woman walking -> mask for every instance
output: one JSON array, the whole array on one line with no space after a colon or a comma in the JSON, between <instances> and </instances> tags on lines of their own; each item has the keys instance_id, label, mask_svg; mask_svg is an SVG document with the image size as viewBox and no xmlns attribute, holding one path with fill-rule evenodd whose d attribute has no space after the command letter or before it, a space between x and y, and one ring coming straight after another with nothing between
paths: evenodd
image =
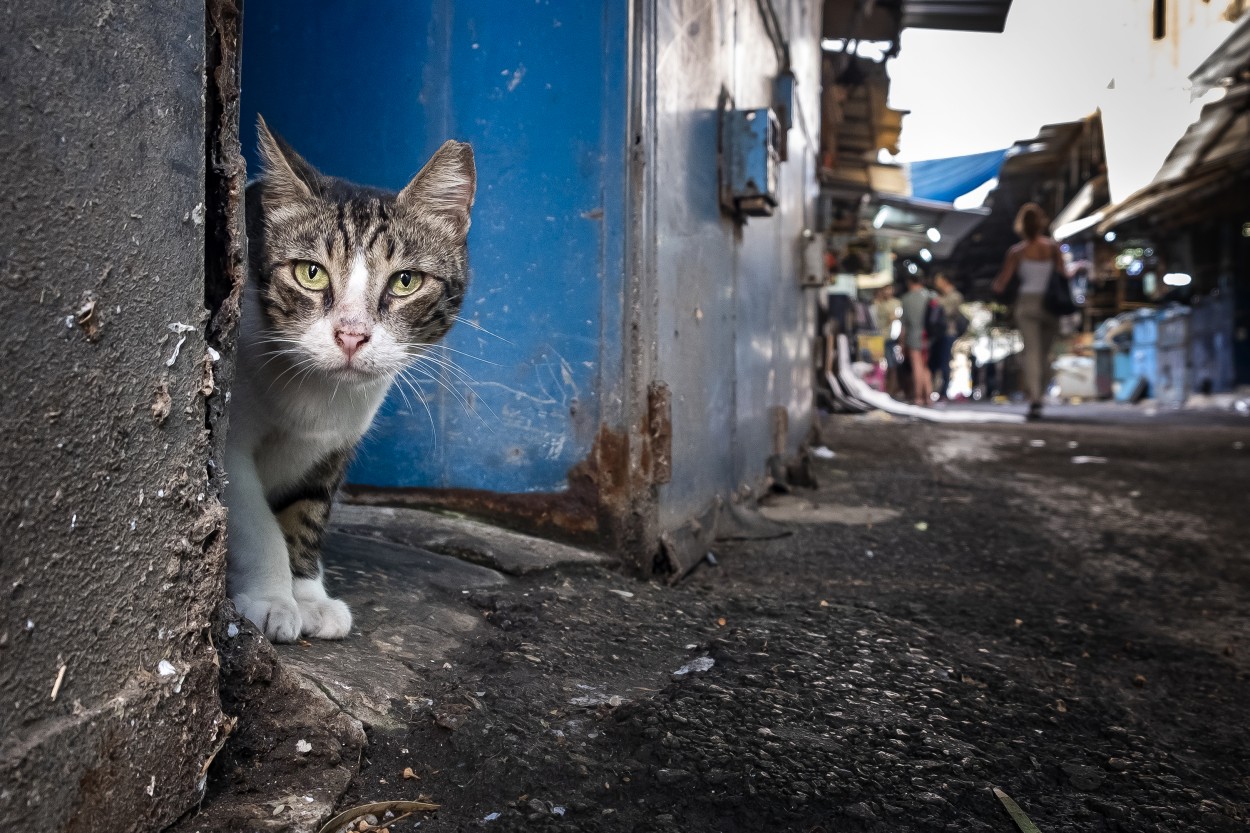
<instances>
[{"instance_id":1,"label":"woman walking","mask_svg":"<svg viewBox=\"0 0 1250 833\"><path fill-rule=\"evenodd\" d=\"M1040 206L1034 203L1027 203L1019 210L1015 222L1015 230L1022 240L1008 250L1002 268L993 285L995 294L1003 294L1014 275L1019 278L1019 292L1015 307L1015 316L1023 341L1023 356L1025 389L1030 401L1028 419L1035 420L1041 418L1043 397L1050 374L1050 354L1058 329L1058 319L1045 309L1044 300L1052 271L1057 270L1066 277L1066 269L1059 245L1045 233L1048 219Z\"/></svg>"}]
</instances>

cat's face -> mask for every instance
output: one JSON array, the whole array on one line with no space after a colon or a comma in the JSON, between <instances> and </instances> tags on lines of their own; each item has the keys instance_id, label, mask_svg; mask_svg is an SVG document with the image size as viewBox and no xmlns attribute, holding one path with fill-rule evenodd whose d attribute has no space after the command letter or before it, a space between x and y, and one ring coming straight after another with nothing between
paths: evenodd
<instances>
[{"instance_id":1,"label":"cat's face","mask_svg":"<svg viewBox=\"0 0 1250 833\"><path fill-rule=\"evenodd\" d=\"M266 321L261 338L268 352L281 353L293 364L343 382L361 382L391 377L406 366L420 346L441 339L459 311L468 280L466 239L475 186L473 155L469 145L448 140L399 195L323 176L282 141L271 134L261 120L259 127L264 176L248 188L247 205L251 268Z\"/></svg>"}]
</instances>

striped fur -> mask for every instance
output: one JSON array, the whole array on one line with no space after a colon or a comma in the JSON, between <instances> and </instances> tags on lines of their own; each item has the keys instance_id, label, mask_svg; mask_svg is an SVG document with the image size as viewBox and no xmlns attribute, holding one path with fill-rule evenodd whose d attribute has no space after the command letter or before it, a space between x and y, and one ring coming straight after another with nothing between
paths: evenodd
<instances>
[{"instance_id":1,"label":"striped fur","mask_svg":"<svg viewBox=\"0 0 1250 833\"><path fill-rule=\"evenodd\" d=\"M324 177L260 122L263 176L248 187L246 200L250 266L227 442L230 592L238 609L275 641L291 641L302 635L338 639L350 632L350 610L324 591L319 551L333 501L354 450L394 380L421 347L443 338L460 310L468 280L466 239L476 179L470 146L448 141L399 194ZM300 263L315 265L321 285L314 287L300 281ZM405 272L411 292L398 292L396 279Z\"/></svg>"}]
</instances>

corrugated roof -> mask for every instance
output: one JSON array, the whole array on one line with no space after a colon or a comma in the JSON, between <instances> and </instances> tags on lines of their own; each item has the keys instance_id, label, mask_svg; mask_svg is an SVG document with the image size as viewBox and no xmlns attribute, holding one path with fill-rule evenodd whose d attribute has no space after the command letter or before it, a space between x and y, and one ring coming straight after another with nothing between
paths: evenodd
<instances>
[{"instance_id":1,"label":"corrugated roof","mask_svg":"<svg viewBox=\"0 0 1250 833\"><path fill-rule=\"evenodd\" d=\"M1152 183L1108 210L1106 218L1097 229L1104 232L1132 219L1154 212L1172 214L1196 205L1203 199L1228 188L1250 164L1250 84L1244 84L1229 90L1224 98L1203 108L1202 114L1175 146Z\"/></svg>"},{"instance_id":2,"label":"corrugated roof","mask_svg":"<svg viewBox=\"0 0 1250 833\"><path fill-rule=\"evenodd\" d=\"M1250 14L1243 14L1232 33L1190 76L1196 94L1201 95L1211 88L1225 83L1226 79L1233 78L1250 63Z\"/></svg>"}]
</instances>

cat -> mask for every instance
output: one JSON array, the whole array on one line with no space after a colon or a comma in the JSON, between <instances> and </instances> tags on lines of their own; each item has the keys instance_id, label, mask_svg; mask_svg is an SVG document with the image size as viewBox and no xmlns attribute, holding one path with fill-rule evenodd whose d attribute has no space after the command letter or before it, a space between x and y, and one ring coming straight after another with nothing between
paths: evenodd
<instances>
[{"instance_id":1,"label":"cat","mask_svg":"<svg viewBox=\"0 0 1250 833\"><path fill-rule=\"evenodd\" d=\"M353 621L349 607L326 593L319 550L333 500L351 457L396 377L423 348L445 336L460 310L467 283L467 236L476 183L473 149L467 144L448 140L398 194L322 175L257 118L262 174L244 193L250 267L244 290L235 382L231 393L225 455L228 520L228 591L239 613L255 624L272 642L293 642L303 636L338 640L348 635Z\"/></svg>"}]
</instances>

